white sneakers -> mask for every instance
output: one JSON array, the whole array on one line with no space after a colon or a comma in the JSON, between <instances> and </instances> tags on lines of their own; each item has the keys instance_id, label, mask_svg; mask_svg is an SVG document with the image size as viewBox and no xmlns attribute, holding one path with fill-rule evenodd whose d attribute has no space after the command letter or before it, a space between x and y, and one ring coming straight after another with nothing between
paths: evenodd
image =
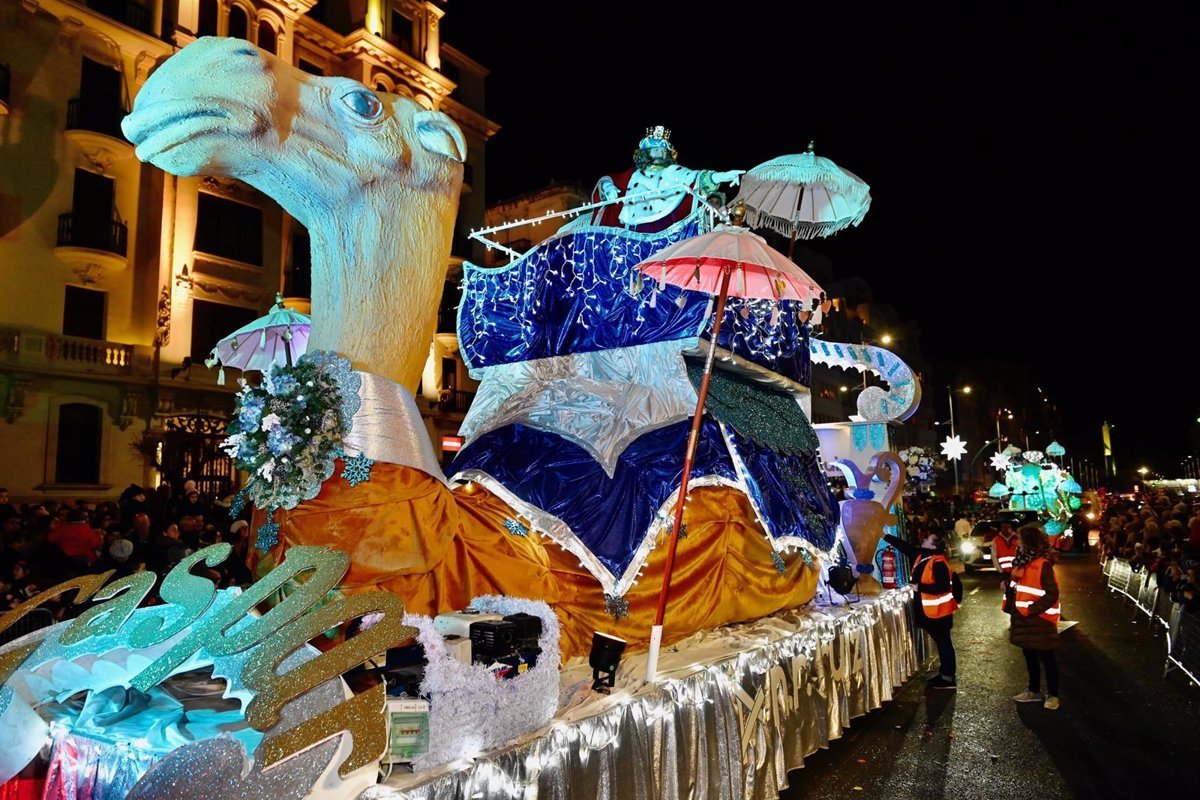
<instances>
[{"instance_id":1,"label":"white sneakers","mask_svg":"<svg viewBox=\"0 0 1200 800\"><path fill-rule=\"evenodd\" d=\"M1012 698L1019 703L1042 703L1044 708L1050 710L1057 710L1060 706L1060 702L1058 696L1047 696L1037 692L1033 692L1026 690Z\"/></svg>"}]
</instances>

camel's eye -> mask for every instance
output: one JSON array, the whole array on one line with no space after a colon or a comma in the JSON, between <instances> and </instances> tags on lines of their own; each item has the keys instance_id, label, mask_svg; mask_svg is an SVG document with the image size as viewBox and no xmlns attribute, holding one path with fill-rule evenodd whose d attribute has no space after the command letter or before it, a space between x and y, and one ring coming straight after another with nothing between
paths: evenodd
<instances>
[{"instance_id":1,"label":"camel's eye","mask_svg":"<svg viewBox=\"0 0 1200 800\"><path fill-rule=\"evenodd\" d=\"M365 89L357 89L346 94L341 98L342 102L360 117L369 120L373 120L379 117L383 110L383 106L377 97L371 92Z\"/></svg>"}]
</instances>

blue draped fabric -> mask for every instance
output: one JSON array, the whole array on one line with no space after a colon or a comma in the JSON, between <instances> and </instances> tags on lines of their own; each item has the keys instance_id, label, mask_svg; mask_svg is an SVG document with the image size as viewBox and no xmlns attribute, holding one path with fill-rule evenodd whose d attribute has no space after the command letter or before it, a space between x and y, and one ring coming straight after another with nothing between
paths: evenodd
<instances>
[{"instance_id":1,"label":"blue draped fabric","mask_svg":"<svg viewBox=\"0 0 1200 800\"><path fill-rule=\"evenodd\" d=\"M802 538L822 550L829 550L835 541L838 507L821 469L817 452L783 453L767 448L729 428L729 438L745 468L747 488L774 538L793 537Z\"/></svg>"},{"instance_id":2,"label":"blue draped fabric","mask_svg":"<svg viewBox=\"0 0 1200 800\"><path fill-rule=\"evenodd\" d=\"M711 328L712 317L705 319L709 295L668 285L660 289L649 277L636 289L636 265L674 242L698 235L698 222L693 218L657 234L634 234L619 228L589 227L550 238L513 263L502 268L486 269L467 263L457 329L463 357L477 378L486 367L535 359L677 340L685 347ZM771 301L729 298L719 343L724 348L807 386L810 381L808 327L797 320L800 302L780 301L777 325L770 324L776 304Z\"/></svg>"},{"instance_id":3,"label":"blue draped fabric","mask_svg":"<svg viewBox=\"0 0 1200 800\"><path fill-rule=\"evenodd\" d=\"M645 434L623 451L611 480L588 452L560 436L522 425L512 425L485 434L460 452L449 469L450 475L469 469L484 471L522 500L561 519L616 578L625 572L661 506L679 486L685 442L691 423L690 419ZM716 422L705 419L691 475L692 480L712 474L736 482L736 472Z\"/></svg>"},{"instance_id":4,"label":"blue draped fabric","mask_svg":"<svg viewBox=\"0 0 1200 800\"><path fill-rule=\"evenodd\" d=\"M587 451L558 435L518 424L488 432L463 450L450 466L449 475L475 469L491 476L521 500L562 520L617 579L623 576L660 508L678 487L682 469L684 445L691 421L684 421L643 435L623 452L611 479ZM781 454L729 431L730 439L747 470L747 487L773 538L799 537L826 551L833 545L838 508L824 478L815 452ZM706 417L699 438L692 479L715 475L740 484L718 422Z\"/></svg>"}]
</instances>

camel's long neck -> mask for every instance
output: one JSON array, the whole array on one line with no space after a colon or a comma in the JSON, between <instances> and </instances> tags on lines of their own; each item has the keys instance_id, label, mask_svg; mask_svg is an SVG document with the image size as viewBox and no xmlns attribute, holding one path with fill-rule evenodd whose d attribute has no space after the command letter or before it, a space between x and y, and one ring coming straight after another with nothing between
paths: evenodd
<instances>
[{"instance_id":1,"label":"camel's long neck","mask_svg":"<svg viewBox=\"0 0 1200 800\"><path fill-rule=\"evenodd\" d=\"M427 359L447 268L456 206L453 198L395 193L394 197L373 197L371 202L344 202L332 217L313 221L309 228L312 245L312 329L308 346L310 350L332 350L349 357L356 368L389 378L415 392Z\"/></svg>"}]
</instances>

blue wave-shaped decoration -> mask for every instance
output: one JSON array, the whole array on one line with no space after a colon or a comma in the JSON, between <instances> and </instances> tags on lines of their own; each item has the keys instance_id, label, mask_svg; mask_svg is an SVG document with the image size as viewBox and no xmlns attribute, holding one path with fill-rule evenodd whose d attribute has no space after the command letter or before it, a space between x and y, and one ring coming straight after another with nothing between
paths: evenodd
<instances>
[{"instance_id":1,"label":"blue wave-shaped decoration","mask_svg":"<svg viewBox=\"0 0 1200 800\"><path fill-rule=\"evenodd\" d=\"M693 217L657 234L640 234L609 227L583 227L551 237L506 267L487 269L468 263L464 267L463 301L459 309L458 332L462 355L475 378L490 366L542 358L679 340L683 349L694 345L697 337L711 330L708 294L668 286L658 291L654 280L645 279L639 292L634 291L635 266L672 243L697 235L701 228ZM780 301L778 324L770 325L775 305L772 301L729 298L718 345L746 359L808 386L810 379L808 327L797 319L801 302Z\"/></svg>"}]
</instances>

